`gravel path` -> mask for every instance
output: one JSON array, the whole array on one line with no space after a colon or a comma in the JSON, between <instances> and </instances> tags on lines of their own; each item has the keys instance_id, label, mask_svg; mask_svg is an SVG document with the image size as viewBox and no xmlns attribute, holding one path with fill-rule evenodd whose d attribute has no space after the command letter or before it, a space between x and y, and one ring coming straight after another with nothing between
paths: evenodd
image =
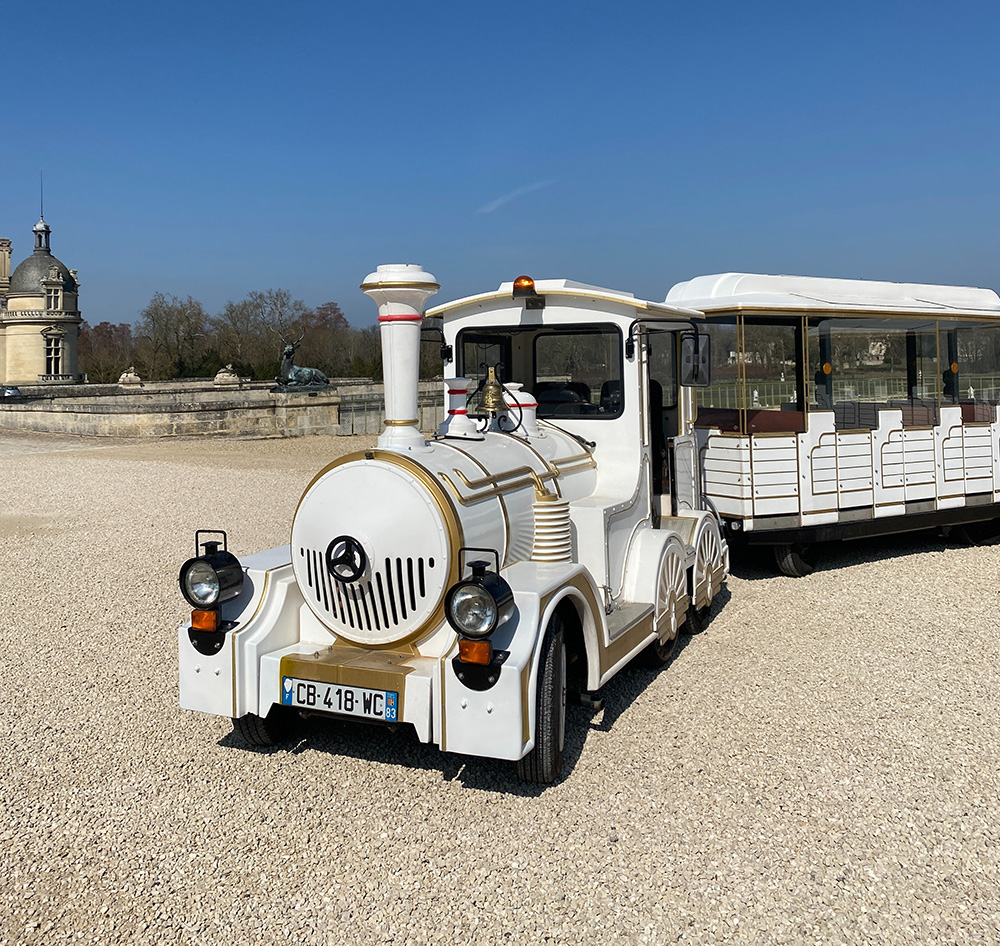
<instances>
[{"instance_id":1,"label":"gravel path","mask_svg":"<svg viewBox=\"0 0 1000 946\"><path fill-rule=\"evenodd\" d=\"M794 581L738 562L707 632L689 641L662 673L629 669L606 688L603 713L570 708L567 776L547 789L519 785L505 764L442 754L408 734L352 724L314 722L290 750L251 752L232 739L228 721L178 710L175 628L186 612L175 581L198 527L226 528L237 554L285 542L299 493L322 464L359 442L328 440L162 442L87 449L84 441L33 443L24 451L1 445L0 724L5 737L0 752L0 943L569 943L1000 943L1000 746L997 597L1000 548L965 549L928 538L837 545L814 576Z\"/></svg>"}]
</instances>

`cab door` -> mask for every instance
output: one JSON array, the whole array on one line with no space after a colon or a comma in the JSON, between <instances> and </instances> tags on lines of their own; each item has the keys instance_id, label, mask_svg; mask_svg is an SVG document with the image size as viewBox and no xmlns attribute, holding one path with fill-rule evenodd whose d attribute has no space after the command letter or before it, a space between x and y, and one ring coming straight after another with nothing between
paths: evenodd
<instances>
[{"instance_id":1,"label":"cab door","mask_svg":"<svg viewBox=\"0 0 1000 946\"><path fill-rule=\"evenodd\" d=\"M674 474L671 452L678 431L677 335L672 332L651 332L647 341L647 381L646 400L649 419L653 508L656 517L673 515Z\"/></svg>"}]
</instances>

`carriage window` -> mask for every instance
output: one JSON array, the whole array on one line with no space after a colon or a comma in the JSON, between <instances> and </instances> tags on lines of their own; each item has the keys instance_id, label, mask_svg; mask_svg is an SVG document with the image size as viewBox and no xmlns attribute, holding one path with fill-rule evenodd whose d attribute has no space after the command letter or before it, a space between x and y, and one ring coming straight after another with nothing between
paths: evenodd
<instances>
[{"instance_id":1,"label":"carriage window","mask_svg":"<svg viewBox=\"0 0 1000 946\"><path fill-rule=\"evenodd\" d=\"M742 353L742 368L744 376L744 398L748 416L747 426L750 432L772 430L776 431L804 429L802 407L799 402L797 378L797 365L800 360L800 320L778 323L762 322L746 319L743 326ZM780 412L778 417L759 416L764 412Z\"/></svg>"},{"instance_id":2,"label":"carriage window","mask_svg":"<svg viewBox=\"0 0 1000 946\"><path fill-rule=\"evenodd\" d=\"M538 417L586 417L590 419L602 419L620 416L623 409L622 368L622 338L618 329L605 329L539 334L535 340L534 353L535 371L533 392L538 403Z\"/></svg>"},{"instance_id":3,"label":"carriage window","mask_svg":"<svg viewBox=\"0 0 1000 946\"><path fill-rule=\"evenodd\" d=\"M937 423L939 398L943 389L956 391L956 379L939 371L939 342L937 324L926 320L917 321L874 319L816 319L809 328L809 410L814 411L833 411L837 429L876 428L881 409L902 410L904 426L920 426Z\"/></svg>"},{"instance_id":4,"label":"carriage window","mask_svg":"<svg viewBox=\"0 0 1000 946\"><path fill-rule=\"evenodd\" d=\"M800 397L801 385L801 319L739 319L712 319L705 327L712 338L712 385L698 392L698 412L695 424L748 433L804 430L804 415Z\"/></svg>"},{"instance_id":5,"label":"carriage window","mask_svg":"<svg viewBox=\"0 0 1000 946\"><path fill-rule=\"evenodd\" d=\"M711 385L697 391L697 414L696 423L700 426L710 426L732 431L740 430L740 418L741 400L739 396L738 370L739 352L738 336L736 318L726 319L714 319L699 327L711 337Z\"/></svg>"},{"instance_id":6,"label":"carriage window","mask_svg":"<svg viewBox=\"0 0 1000 946\"><path fill-rule=\"evenodd\" d=\"M1000 403L1000 326L992 324L953 324L942 328L941 354L945 361L943 371L943 403L961 403L963 421L989 422L995 419L995 405Z\"/></svg>"}]
</instances>

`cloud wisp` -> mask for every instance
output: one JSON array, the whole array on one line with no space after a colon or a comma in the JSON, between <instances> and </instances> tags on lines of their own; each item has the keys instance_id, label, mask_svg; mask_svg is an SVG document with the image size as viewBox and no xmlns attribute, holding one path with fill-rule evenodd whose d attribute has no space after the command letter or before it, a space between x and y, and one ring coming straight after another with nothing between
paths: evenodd
<instances>
[{"instance_id":1,"label":"cloud wisp","mask_svg":"<svg viewBox=\"0 0 1000 946\"><path fill-rule=\"evenodd\" d=\"M520 187L478 208L478 213L484 214L493 212L502 206L520 197L555 183L554 180L547 179Z\"/></svg>"}]
</instances>

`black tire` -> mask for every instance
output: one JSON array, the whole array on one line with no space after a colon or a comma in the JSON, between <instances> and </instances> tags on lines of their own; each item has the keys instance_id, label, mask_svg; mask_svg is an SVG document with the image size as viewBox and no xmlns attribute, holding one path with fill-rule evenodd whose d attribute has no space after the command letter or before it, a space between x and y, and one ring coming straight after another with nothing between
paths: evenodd
<instances>
[{"instance_id":1,"label":"black tire","mask_svg":"<svg viewBox=\"0 0 1000 946\"><path fill-rule=\"evenodd\" d=\"M814 571L815 557L811 553L811 549L808 545L795 544L774 546L774 553L776 565L782 573L790 577L801 578L809 575Z\"/></svg>"},{"instance_id":2,"label":"black tire","mask_svg":"<svg viewBox=\"0 0 1000 946\"><path fill-rule=\"evenodd\" d=\"M693 604L689 604L686 620L681 626L679 633L684 633L688 635L694 635L702 633L708 625L711 606L707 606L700 609L695 608Z\"/></svg>"},{"instance_id":3,"label":"black tire","mask_svg":"<svg viewBox=\"0 0 1000 946\"><path fill-rule=\"evenodd\" d=\"M536 696L536 727L534 748L517 763L517 776L523 781L544 784L554 781L562 771L565 733L566 705L566 652L562 622L558 616L553 616L548 626L542 646Z\"/></svg>"},{"instance_id":4,"label":"black tire","mask_svg":"<svg viewBox=\"0 0 1000 946\"><path fill-rule=\"evenodd\" d=\"M980 522L965 523L952 527L949 535L958 543L970 546L986 546L998 544L1000 540L1000 520L994 519Z\"/></svg>"},{"instance_id":5,"label":"black tire","mask_svg":"<svg viewBox=\"0 0 1000 946\"><path fill-rule=\"evenodd\" d=\"M676 648L678 638L681 632L679 627L677 634L671 639L664 642L657 640L648 645L639 655L638 662L641 666L651 669L660 669L666 666L672 658Z\"/></svg>"},{"instance_id":6,"label":"black tire","mask_svg":"<svg viewBox=\"0 0 1000 946\"><path fill-rule=\"evenodd\" d=\"M234 732L249 746L259 748L273 747L285 741L289 734L292 720L284 707L273 705L265 719L252 713L232 720Z\"/></svg>"}]
</instances>

